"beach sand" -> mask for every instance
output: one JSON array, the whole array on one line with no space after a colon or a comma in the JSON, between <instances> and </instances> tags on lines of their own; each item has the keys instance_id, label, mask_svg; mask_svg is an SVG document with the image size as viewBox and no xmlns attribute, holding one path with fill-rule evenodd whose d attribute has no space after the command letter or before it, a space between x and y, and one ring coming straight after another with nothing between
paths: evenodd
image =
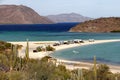
<instances>
[{"instance_id":1,"label":"beach sand","mask_svg":"<svg viewBox=\"0 0 120 80\"><path fill-rule=\"evenodd\" d=\"M49 51L45 52L35 52L35 53L32 51L36 49L36 47L41 46L53 45L55 43L59 41L29 41L29 57L32 58L36 59L40 59L46 56L47 56L53 52L47 52ZM94 42L90 42L87 40L84 41L84 43L74 44L65 45L55 46L54 47L56 51L65 49L75 47L87 45L94 44L98 44L102 43L113 42L120 41L120 39L114 39L112 40L95 40ZM75 65L69 65L65 64L66 68L69 69L83 68L87 69L92 68L93 64L93 63L82 62L70 61L57 59L58 64L59 62L68 63L72 63ZM23 45L22 49L19 50L19 57L24 57L25 55L26 44L28 43L25 42L11 42L9 43ZM120 72L120 66L108 65L109 66L111 71L114 73Z\"/></svg>"}]
</instances>

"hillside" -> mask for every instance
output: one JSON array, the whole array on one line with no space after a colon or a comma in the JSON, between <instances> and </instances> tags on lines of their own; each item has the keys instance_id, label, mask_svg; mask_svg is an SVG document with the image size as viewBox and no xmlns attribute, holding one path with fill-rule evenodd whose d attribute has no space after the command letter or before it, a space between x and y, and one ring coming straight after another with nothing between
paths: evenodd
<instances>
[{"instance_id":1,"label":"hillside","mask_svg":"<svg viewBox=\"0 0 120 80\"><path fill-rule=\"evenodd\" d=\"M18 5L0 5L0 24L37 24L41 23L39 24L43 23L41 24L48 23L54 23L52 21L45 17L41 16L38 14L32 9L28 7L22 5L16 6Z\"/></svg>"},{"instance_id":2,"label":"hillside","mask_svg":"<svg viewBox=\"0 0 120 80\"><path fill-rule=\"evenodd\" d=\"M74 27L69 30L71 32L120 32L120 18L118 17L110 17L108 18L101 18L93 20L88 21L81 23Z\"/></svg>"},{"instance_id":3,"label":"hillside","mask_svg":"<svg viewBox=\"0 0 120 80\"><path fill-rule=\"evenodd\" d=\"M68 14L64 14L52 15L45 16L47 17L53 21L57 23L70 22L82 22L87 21L92 19L93 18L86 17L76 13L70 13Z\"/></svg>"}]
</instances>

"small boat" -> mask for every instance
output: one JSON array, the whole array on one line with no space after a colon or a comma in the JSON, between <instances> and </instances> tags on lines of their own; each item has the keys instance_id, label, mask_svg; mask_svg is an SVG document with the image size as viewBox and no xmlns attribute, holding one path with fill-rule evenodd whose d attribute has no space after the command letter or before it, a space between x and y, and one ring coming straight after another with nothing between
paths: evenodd
<instances>
[{"instance_id":1,"label":"small boat","mask_svg":"<svg viewBox=\"0 0 120 80\"><path fill-rule=\"evenodd\" d=\"M73 50L74 51L72 52L76 54L80 52Z\"/></svg>"}]
</instances>

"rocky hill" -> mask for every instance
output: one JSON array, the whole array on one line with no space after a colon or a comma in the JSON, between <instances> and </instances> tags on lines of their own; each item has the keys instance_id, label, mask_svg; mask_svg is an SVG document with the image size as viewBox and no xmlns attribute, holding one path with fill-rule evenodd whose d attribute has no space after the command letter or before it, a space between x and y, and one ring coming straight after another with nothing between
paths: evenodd
<instances>
[{"instance_id":1,"label":"rocky hill","mask_svg":"<svg viewBox=\"0 0 120 80\"><path fill-rule=\"evenodd\" d=\"M46 23L44 24L49 23L54 23L52 21L45 17L41 16L38 14L32 9L28 7L21 5L17 6L19 5L0 5L0 24L38 24L41 23L39 24L43 23L42 24Z\"/></svg>"},{"instance_id":2,"label":"rocky hill","mask_svg":"<svg viewBox=\"0 0 120 80\"><path fill-rule=\"evenodd\" d=\"M120 17L111 17L107 18L101 18L93 20L88 21L81 23L74 27L69 30L71 32L120 32Z\"/></svg>"},{"instance_id":3,"label":"rocky hill","mask_svg":"<svg viewBox=\"0 0 120 80\"><path fill-rule=\"evenodd\" d=\"M87 21L92 19L93 18L86 17L76 13L71 13L69 14L64 14L52 15L45 16L47 17L53 21L57 23L71 22L82 22Z\"/></svg>"}]
</instances>

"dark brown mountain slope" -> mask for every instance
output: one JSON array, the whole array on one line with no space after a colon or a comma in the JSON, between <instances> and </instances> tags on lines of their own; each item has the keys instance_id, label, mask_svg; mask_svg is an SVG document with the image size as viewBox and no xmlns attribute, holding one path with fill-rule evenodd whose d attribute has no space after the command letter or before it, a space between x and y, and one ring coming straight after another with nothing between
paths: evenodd
<instances>
[{"instance_id":1,"label":"dark brown mountain slope","mask_svg":"<svg viewBox=\"0 0 120 80\"><path fill-rule=\"evenodd\" d=\"M111 17L109 18L101 18L93 20L88 21L81 23L78 25L70 29L70 32L120 32L120 18L118 17Z\"/></svg>"},{"instance_id":2,"label":"dark brown mountain slope","mask_svg":"<svg viewBox=\"0 0 120 80\"><path fill-rule=\"evenodd\" d=\"M47 23L54 23L52 21L45 17L41 16L38 14L32 9L28 7L21 5L20 6L14 5L0 5L0 24L35 24L44 23L42 24Z\"/></svg>"}]
</instances>

